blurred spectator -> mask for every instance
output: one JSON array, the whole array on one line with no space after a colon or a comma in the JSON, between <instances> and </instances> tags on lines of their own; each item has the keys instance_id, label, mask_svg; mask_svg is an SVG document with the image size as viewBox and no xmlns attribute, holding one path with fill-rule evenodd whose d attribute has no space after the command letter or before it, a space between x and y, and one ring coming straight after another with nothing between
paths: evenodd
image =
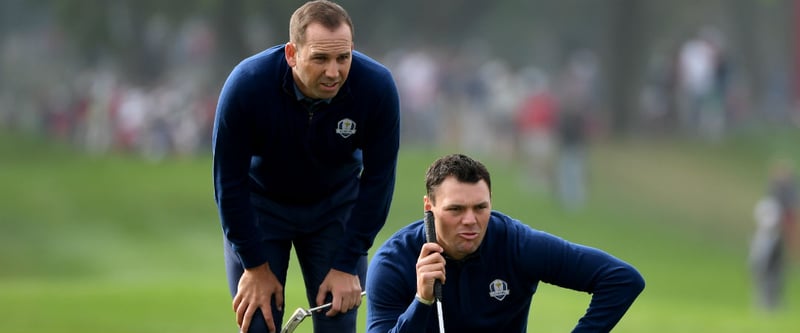
<instances>
[{"instance_id":1,"label":"blurred spectator","mask_svg":"<svg viewBox=\"0 0 800 333\"><path fill-rule=\"evenodd\" d=\"M436 142L439 125L439 110L437 100L439 94L438 65L431 55L423 51L416 51L402 54L395 70L397 84L401 99L402 138L404 143L413 143L418 144Z\"/></svg>"},{"instance_id":2,"label":"blurred spectator","mask_svg":"<svg viewBox=\"0 0 800 333\"><path fill-rule=\"evenodd\" d=\"M768 195L759 200L755 208L754 215L756 223L756 230L751 245L749 257L749 262L755 286L756 305L761 309L772 310L778 306L780 295L783 289L784 271L784 251L779 219L780 209L776 199Z\"/></svg>"},{"instance_id":3,"label":"blurred spectator","mask_svg":"<svg viewBox=\"0 0 800 333\"><path fill-rule=\"evenodd\" d=\"M515 119L520 157L525 167L526 176L532 184L524 184L533 186L537 190L549 193L552 189L553 183L553 162L555 150L554 134L555 130L555 120L557 109L557 100L550 89L547 76L539 69L531 68L523 73L524 80L530 91L516 110Z\"/></svg>"},{"instance_id":4,"label":"blurred spectator","mask_svg":"<svg viewBox=\"0 0 800 333\"><path fill-rule=\"evenodd\" d=\"M787 159L783 159L776 162L771 171L769 188L768 193L777 200L780 210L780 223L791 249L795 254L798 244L794 233L797 220L798 196L797 181L793 165L791 161Z\"/></svg>"},{"instance_id":5,"label":"blurred spectator","mask_svg":"<svg viewBox=\"0 0 800 333\"><path fill-rule=\"evenodd\" d=\"M558 116L558 145L557 186L558 198L564 207L571 210L580 208L586 199L585 179L586 169L585 165L587 145L588 144L586 114L580 110L564 109Z\"/></svg>"},{"instance_id":6,"label":"blurred spectator","mask_svg":"<svg viewBox=\"0 0 800 333\"><path fill-rule=\"evenodd\" d=\"M483 151L490 152L494 155L505 160L509 160L513 154L513 133L514 125L513 121L515 108L519 103L523 90L520 85L517 75L506 61L500 58L492 58L481 66L477 73L487 88L486 108L481 115L486 118L481 126L488 130L488 140L481 143Z\"/></svg>"},{"instance_id":7,"label":"blurred spectator","mask_svg":"<svg viewBox=\"0 0 800 333\"><path fill-rule=\"evenodd\" d=\"M696 35L685 42L680 49L679 60L679 79L680 91L679 100L680 110L679 115L682 127L686 130L694 131L706 138L714 141L719 140L725 129L726 115L726 97L730 71L728 58L723 46L723 36L721 31L713 26L705 26Z\"/></svg>"},{"instance_id":8,"label":"blurred spectator","mask_svg":"<svg viewBox=\"0 0 800 333\"><path fill-rule=\"evenodd\" d=\"M675 97L676 81L675 55L670 52L658 51L649 56L645 72L645 77L639 97L639 103L641 110L638 130L647 133L670 133L677 129L676 101Z\"/></svg>"},{"instance_id":9,"label":"blurred spectator","mask_svg":"<svg viewBox=\"0 0 800 333\"><path fill-rule=\"evenodd\" d=\"M557 120L558 154L558 160L556 174L556 182L558 199L565 208L572 210L582 208L586 196L585 183L585 163L588 140L589 118L597 107L596 88L597 66L597 59L593 52L586 50L582 50L573 54L561 78L559 96L560 108Z\"/></svg>"},{"instance_id":10,"label":"blurred spectator","mask_svg":"<svg viewBox=\"0 0 800 333\"><path fill-rule=\"evenodd\" d=\"M785 286L785 278L787 262L787 251L791 251L795 243L793 233L796 215L797 197L797 185L791 165L788 161L778 161L770 171L769 186L766 195L758 201L754 213L756 224L756 230L751 245L749 256L749 262L755 286L756 305L760 308L769 311L775 311L780 305Z\"/></svg>"}]
</instances>

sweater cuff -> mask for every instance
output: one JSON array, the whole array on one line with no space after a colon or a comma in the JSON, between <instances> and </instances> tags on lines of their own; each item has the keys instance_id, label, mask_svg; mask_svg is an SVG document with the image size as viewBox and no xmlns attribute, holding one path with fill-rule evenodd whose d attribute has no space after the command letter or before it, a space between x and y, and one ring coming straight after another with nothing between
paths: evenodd
<instances>
[{"instance_id":1,"label":"sweater cuff","mask_svg":"<svg viewBox=\"0 0 800 333\"><path fill-rule=\"evenodd\" d=\"M434 300L428 300L424 299L418 294L416 294L415 297L416 300L421 303L425 305L430 306L436 301Z\"/></svg>"},{"instance_id":2,"label":"sweater cuff","mask_svg":"<svg viewBox=\"0 0 800 333\"><path fill-rule=\"evenodd\" d=\"M350 274L354 275L358 275L357 272L357 259L356 261L345 259L341 255L336 258L332 266L334 269Z\"/></svg>"},{"instance_id":3,"label":"sweater cuff","mask_svg":"<svg viewBox=\"0 0 800 333\"><path fill-rule=\"evenodd\" d=\"M235 249L235 251L245 269L255 267L263 264L267 262L267 256L263 249L257 245L253 247L244 247Z\"/></svg>"}]
</instances>

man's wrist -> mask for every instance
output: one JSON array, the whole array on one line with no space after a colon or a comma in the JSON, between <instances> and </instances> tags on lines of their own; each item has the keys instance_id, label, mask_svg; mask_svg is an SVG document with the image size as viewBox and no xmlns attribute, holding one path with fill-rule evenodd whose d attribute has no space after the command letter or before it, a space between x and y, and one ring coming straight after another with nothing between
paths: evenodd
<instances>
[{"instance_id":1,"label":"man's wrist","mask_svg":"<svg viewBox=\"0 0 800 333\"><path fill-rule=\"evenodd\" d=\"M434 302L434 300L427 300L423 298L418 294L416 294L415 297L419 302L425 305L429 306L433 304Z\"/></svg>"}]
</instances>

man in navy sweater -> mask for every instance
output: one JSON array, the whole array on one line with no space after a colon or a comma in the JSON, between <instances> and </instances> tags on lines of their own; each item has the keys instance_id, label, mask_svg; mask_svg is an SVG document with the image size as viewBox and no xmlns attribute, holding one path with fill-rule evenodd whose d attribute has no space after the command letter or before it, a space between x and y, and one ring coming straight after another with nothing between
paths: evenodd
<instances>
[{"instance_id":1,"label":"man in navy sweater","mask_svg":"<svg viewBox=\"0 0 800 333\"><path fill-rule=\"evenodd\" d=\"M353 332L367 264L366 254L387 217L394 188L399 140L399 98L393 78L386 67L353 49L353 26L347 11L333 2L319 0L305 3L291 16L289 42L268 49L244 60L234 68L221 90L213 132L213 175L215 194L223 231L226 268L238 325L242 332L277 332L282 321L287 270L293 245L303 274L308 303L315 306L332 301L330 311L313 316L315 332Z\"/></svg>"},{"instance_id":2,"label":"man in navy sweater","mask_svg":"<svg viewBox=\"0 0 800 333\"><path fill-rule=\"evenodd\" d=\"M424 210L433 212L437 242L426 243L423 221L418 221L400 230L384 243L371 260L366 286L368 300L367 317L368 332L438 332L438 315L434 306L434 280L442 281L443 317L445 332L525 332L532 298L540 281L566 288L592 293L591 301L585 313L572 332L608 332L613 328L644 288L644 280L634 267L600 250L572 243L544 232L535 230L491 208L491 177L483 164L464 155L455 154L440 158L429 167L426 176L427 194L424 198Z\"/></svg>"}]
</instances>

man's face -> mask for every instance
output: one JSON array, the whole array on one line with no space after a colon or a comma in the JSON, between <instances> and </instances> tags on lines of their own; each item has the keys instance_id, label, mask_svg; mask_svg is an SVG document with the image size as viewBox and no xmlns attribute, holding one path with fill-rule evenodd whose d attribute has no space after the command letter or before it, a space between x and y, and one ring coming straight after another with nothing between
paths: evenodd
<instances>
[{"instance_id":1,"label":"man's face","mask_svg":"<svg viewBox=\"0 0 800 333\"><path fill-rule=\"evenodd\" d=\"M306 41L301 45L290 42L286 44L285 51L287 61L292 70L295 81L299 88L307 97L317 99L329 99L336 95L348 76L352 60L353 45L350 27L346 24L342 24L332 31L317 23L311 23L306 30Z\"/></svg>"},{"instance_id":2,"label":"man's face","mask_svg":"<svg viewBox=\"0 0 800 333\"><path fill-rule=\"evenodd\" d=\"M455 259L459 260L476 251L482 242L487 228L491 210L491 196L487 183L482 180L475 184L460 182L452 176L445 179L434 191L436 204L434 205L428 197L424 198L425 210L431 210L434 215L438 242L444 249L446 254Z\"/></svg>"}]
</instances>

